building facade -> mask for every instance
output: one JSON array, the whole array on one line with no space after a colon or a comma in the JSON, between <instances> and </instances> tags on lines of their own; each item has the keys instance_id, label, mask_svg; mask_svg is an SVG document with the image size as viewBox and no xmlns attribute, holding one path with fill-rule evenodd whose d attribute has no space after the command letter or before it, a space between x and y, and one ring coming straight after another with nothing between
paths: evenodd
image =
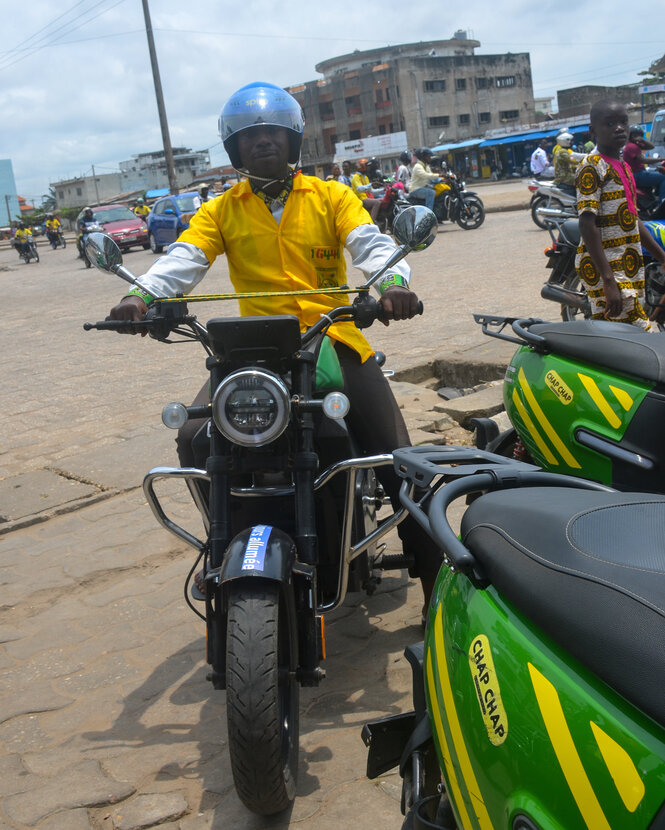
<instances>
[{"instance_id":1,"label":"building facade","mask_svg":"<svg viewBox=\"0 0 665 830\"><path fill-rule=\"evenodd\" d=\"M406 131L407 147L430 146L446 141L461 141L483 135L490 129L534 120L535 111L529 53L497 55L475 55L480 43L467 37L466 32L457 32L452 39L416 43L355 52L319 63L315 68L325 77L288 88L303 106L306 123L302 154L303 169L322 174L334 160L335 144Z\"/></svg>"},{"instance_id":2,"label":"building facade","mask_svg":"<svg viewBox=\"0 0 665 830\"><path fill-rule=\"evenodd\" d=\"M83 176L51 183L56 195L56 205L58 209L100 204L117 198L119 194L169 187L164 150L135 155L129 160L119 162L119 172ZM177 186L182 189L211 169L209 151L193 151L187 148L173 148Z\"/></svg>"}]
</instances>

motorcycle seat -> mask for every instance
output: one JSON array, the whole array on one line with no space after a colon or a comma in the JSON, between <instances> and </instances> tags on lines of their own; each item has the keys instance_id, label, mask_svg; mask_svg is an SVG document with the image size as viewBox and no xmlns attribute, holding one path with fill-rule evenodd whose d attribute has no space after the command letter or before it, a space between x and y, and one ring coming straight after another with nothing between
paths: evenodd
<instances>
[{"instance_id":1,"label":"motorcycle seat","mask_svg":"<svg viewBox=\"0 0 665 830\"><path fill-rule=\"evenodd\" d=\"M474 501L462 517L462 539L498 592L550 637L617 692L665 727L662 679L665 675L665 497L658 495L592 491L567 488L545 487L491 492Z\"/></svg>"},{"instance_id":2,"label":"motorcycle seat","mask_svg":"<svg viewBox=\"0 0 665 830\"><path fill-rule=\"evenodd\" d=\"M632 325L600 320L582 320L569 322L549 323L540 323L530 326L529 331L545 338L544 348L548 351L602 366L622 374L657 383L665 383L665 338L645 332Z\"/></svg>"}]
</instances>

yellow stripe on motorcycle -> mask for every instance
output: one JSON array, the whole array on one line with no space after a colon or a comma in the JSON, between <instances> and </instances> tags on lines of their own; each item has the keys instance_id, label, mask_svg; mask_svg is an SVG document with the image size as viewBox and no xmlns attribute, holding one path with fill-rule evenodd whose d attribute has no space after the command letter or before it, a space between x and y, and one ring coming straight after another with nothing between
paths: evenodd
<instances>
[{"instance_id":1,"label":"yellow stripe on motorcycle","mask_svg":"<svg viewBox=\"0 0 665 830\"><path fill-rule=\"evenodd\" d=\"M471 823L457 777L443 726L432 667L432 653L428 650L426 666L426 671L430 702L430 713L433 719L441 753L444 763L446 775L446 781L451 791L450 793L458 810L459 818L462 823L462 830L474 830Z\"/></svg>"},{"instance_id":2,"label":"yellow stripe on motorcycle","mask_svg":"<svg viewBox=\"0 0 665 830\"><path fill-rule=\"evenodd\" d=\"M437 611L434 623L434 632L436 648L436 653L441 656L437 663L439 685L456 756L460 767L462 777L468 791L478 825L481 830L493 830L493 826L488 813L472 766L457 713L445 655L446 653L442 620L442 605L440 604Z\"/></svg>"},{"instance_id":3,"label":"yellow stripe on motorcycle","mask_svg":"<svg viewBox=\"0 0 665 830\"><path fill-rule=\"evenodd\" d=\"M611 830L609 824L590 782L576 748L565 717L557 691L553 684L529 662L528 667L539 708L551 743L564 776L583 819L587 827L596 830Z\"/></svg>"},{"instance_id":4,"label":"yellow stripe on motorcycle","mask_svg":"<svg viewBox=\"0 0 665 830\"><path fill-rule=\"evenodd\" d=\"M529 415L520 398L516 388L513 388L512 397L513 402L529 434L549 465L558 466L558 461L552 453L539 432Z\"/></svg>"},{"instance_id":5,"label":"yellow stripe on motorcycle","mask_svg":"<svg viewBox=\"0 0 665 830\"><path fill-rule=\"evenodd\" d=\"M622 747L593 722L589 722L602 756L623 802L629 812L634 812L642 801L645 793L645 786L632 760L624 748Z\"/></svg>"},{"instance_id":6,"label":"yellow stripe on motorcycle","mask_svg":"<svg viewBox=\"0 0 665 830\"><path fill-rule=\"evenodd\" d=\"M582 382L586 390L601 413L613 429L618 429L621 425L621 420L612 409L593 378L578 372L578 376Z\"/></svg>"},{"instance_id":7,"label":"yellow stripe on motorcycle","mask_svg":"<svg viewBox=\"0 0 665 830\"><path fill-rule=\"evenodd\" d=\"M571 468L581 469L581 466L566 446L549 421L536 399L530 387L523 369L519 369L518 379L527 401L541 426L554 447L559 453L566 465Z\"/></svg>"},{"instance_id":8,"label":"yellow stripe on motorcycle","mask_svg":"<svg viewBox=\"0 0 665 830\"><path fill-rule=\"evenodd\" d=\"M633 398L624 390L616 387L610 384L610 389L616 398L625 411L629 411L634 403Z\"/></svg>"}]
</instances>

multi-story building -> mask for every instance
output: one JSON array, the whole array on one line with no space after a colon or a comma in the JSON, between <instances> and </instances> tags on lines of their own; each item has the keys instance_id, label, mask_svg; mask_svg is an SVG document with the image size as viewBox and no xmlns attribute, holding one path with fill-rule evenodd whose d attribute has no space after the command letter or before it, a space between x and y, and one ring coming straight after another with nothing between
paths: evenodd
<instances>
[{"instance_id":1,"label":"multi-story building","mask_svg":"<svg viewBox=\"0 0 665 830\"><path fill-rule=\"evenodd\" d=\"M136 155L129 160L119 162L119 172L99 174L93 170L93 175L73 178L52 183L56 196L57 208L78 207L89 204L99 204L115 199L121 194L169 187L164 151L160 150ZM193 151L188 148L173 148L177 184L179 188L187 187L190 183L210 169L209 151Z\"/></svg>"},{"instance_id":2,"label":"multi-story building","mask_svg":"<svg viewBox=\"0 0 665 830\"><path fill-rule=\"evenodd\" d=\"M466 32L458 31L453 38L360 51L323 61L315 67L324 78L290 87L289 91L299 100L305 112L306 126L302 155L303 167L319 174L334 161L336 144L369 137L406 132L404 149L465 140L484 135L488 129L534 120L535 112L529 54L475 55L480 42L469 38ZM392 165L395 157L385 160Z\"/></svg>"}]
</instances>

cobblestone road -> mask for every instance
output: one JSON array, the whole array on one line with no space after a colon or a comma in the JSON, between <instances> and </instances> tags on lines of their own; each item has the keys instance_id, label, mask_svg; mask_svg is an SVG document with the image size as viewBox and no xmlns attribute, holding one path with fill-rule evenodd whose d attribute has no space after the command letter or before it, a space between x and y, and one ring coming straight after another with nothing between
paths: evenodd
<instances>
[{"instance_id":1,"label":"cobblestone road","mask_svg":"<svg viewBox=\"0 0 665 830\"><path fill-rule=\"evenodd\" d=\"M226 747L224 693L212 693L205 679L203 630L182 599L182 582L192 555L155 525L138 485L149 467L173 463L172 436L160 424L161 406L170 399L190 400L204 377L202 351L195 346L164 346L151 340L83 331L82 321L101 319L124 290L120 280L83 267L70 245L64 250L41 249L40 264L23 265L11 250L0 251L0 273L5 299L0 348L4 358L0 382L2 449L0 455L0 697L0 828L127 830L156 825L183 830L218 828L400 828L399 778L392 774L370 783L364 776L365 753L360 738L360 726L374 714L399 712L409 708L410 676L401 652L419 636L419 590L406 576L386 578L372 599L353 595L328 623L328 680L302 695L301 764L298 797L289 816L263 821L247 814L233 792ZM542 251L549 239L524 212L490 214L481 229L470 233L445 224L432 248L411 258L415 287L426 304L423 318L370 331L372 344L388 353L390 365L415 381L451 362L503 363L512 350L483 337L469 316L473 310L554 317L557 309L538 297L545 275ZM397 387L412 429L421 430L431 418L432 395L425 385ZM204 284L207 291L229 289L225 263L218 262ZM124 263L138 274L154 259L152 253L129 253ZM194 521L184 495L174 492L169 501L182 521ZM200 319L235 313L234 305L196 307ZM523 185L495 189L495 200L523 197Z\"/></svg>"}]
</instances>

